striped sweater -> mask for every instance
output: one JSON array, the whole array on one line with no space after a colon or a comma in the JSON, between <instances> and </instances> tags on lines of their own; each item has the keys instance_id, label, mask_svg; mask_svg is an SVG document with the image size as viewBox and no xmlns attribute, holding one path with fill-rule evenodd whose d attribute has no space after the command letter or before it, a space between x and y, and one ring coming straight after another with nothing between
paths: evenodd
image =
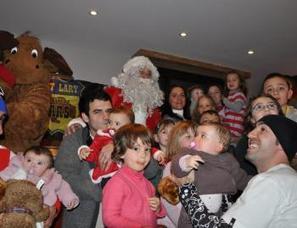
<instances>
[{"instance_id":1,"label":"striped sweater","mask_svg":"<svg viewBox=\"0 0 297 228\"><path fill-rule=\"evenodd\" d=\"M228 97L223 99L224 106L223 113L223 122L226 127L230 130L232 136L237 138L241 136L244 130L244 125L243 127L244 120L246 113L247 98L246 97L243 93L239 91L234 91L236 92L230 92L228 96Z\"/></svg>"}]
</instances>

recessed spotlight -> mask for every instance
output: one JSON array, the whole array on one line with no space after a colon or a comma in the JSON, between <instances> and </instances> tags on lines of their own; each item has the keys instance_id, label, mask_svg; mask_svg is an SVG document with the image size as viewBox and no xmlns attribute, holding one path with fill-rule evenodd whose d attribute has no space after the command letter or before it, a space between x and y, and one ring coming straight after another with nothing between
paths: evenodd
<instances>
[{"instance_id":1,"label":"recessed spotlight","mask_svg":"<svg viewBox=\"0 0 297 228\"><path fill-rule=\"evenodd\" d=\"M186 37L187 35L187 33L185 32L181 32L179 35L182 37Z\"/></svg>"},{"instance_id":2,"label":"recessed spotlight","mask_svg":"<svg viewBox=\"0 0 297 228\"><path fill-rule=\"evenodd\" d=\"M253 55L255 52L252 50L248 50L248 54L251 55Z\"/></svg>"},{"instance_id":3,"label":"recessed spotlight","mask_svg":"<svg viewBox=\"0 0 297 228\"><path fill-rule=\"evenodd\" d=\"M90 10L89 13L90 15L95 16L97 15L97 11L95 10Z\"/></svg>"}]
</instances>

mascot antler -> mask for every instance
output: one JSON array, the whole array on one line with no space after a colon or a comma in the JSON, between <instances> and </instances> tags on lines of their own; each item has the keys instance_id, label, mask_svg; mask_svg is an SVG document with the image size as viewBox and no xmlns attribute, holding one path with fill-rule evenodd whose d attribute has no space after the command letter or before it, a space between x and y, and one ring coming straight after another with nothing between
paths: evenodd
<instances>
[{"instance_id":1,"label":"mascot antler","mask_svg":"<svg viewBox=\"0 0 297 228\"><path fill-rule=\"evenodd\" d=\"M64 75L68 76L72 76L73 74L73 73L69 66L63 57L57 52L54 49L46 47L44 50L44 59L48 60L53 66L54 67L52 73Z\"/></svg>"},{"instance_id":2,"label":"mascot antler","mask_svg":"<svg viewBox=\"0 0 297 228\"><path fill-rule=\"evenodd\" d=\"M2 51L6 49L10 49L18 45L18 41L14 38L14 35L6 31L0 31L0 61L4 60L3 59L3 55Z\"/></svg>"}]
</instances>

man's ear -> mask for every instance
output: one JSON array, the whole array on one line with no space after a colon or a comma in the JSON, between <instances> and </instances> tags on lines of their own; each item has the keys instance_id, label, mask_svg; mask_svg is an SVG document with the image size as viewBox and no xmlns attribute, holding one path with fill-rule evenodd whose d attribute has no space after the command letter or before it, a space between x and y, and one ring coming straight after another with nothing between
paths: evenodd
<instances>
[{"instance_id":1,"label":"man's ear","mask_svg":"<svg viewBox=\"0 0 297 228\"><path fill-rule=\"evenodd\" d=\"M84 122L87 123L89 122L89 117L84 113L82 113L81 116Z\"/></svg>"}]
</instances>

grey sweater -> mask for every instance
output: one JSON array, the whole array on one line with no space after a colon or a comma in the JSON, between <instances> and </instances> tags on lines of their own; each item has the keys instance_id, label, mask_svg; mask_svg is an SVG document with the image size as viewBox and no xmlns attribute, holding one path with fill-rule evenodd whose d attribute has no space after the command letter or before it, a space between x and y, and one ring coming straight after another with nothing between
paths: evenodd
<instances>
[{"instance_id":1,"label":"grey sweater","mask_svg":"<svg viewBox=\"0 0 297 228\"><path fill-rule=\"evenodd\" d=\"M245 171L240 168L239 164L232 154L225 152L221 154L217 155L212 155L204 152L198 151L191 149L184 149L173 158L172 161L171 171L175 176L180 177L186 176L188 173L181 170L179 163L180 158L186 155L199 155L206 162L200 165L197 172L195 172L195 177L194 184L199 187L199 193L202 194L230 193L236 193L237 190L243 190L247 184L251 177L248 176Z\"/></svg>"}]
</instances>

